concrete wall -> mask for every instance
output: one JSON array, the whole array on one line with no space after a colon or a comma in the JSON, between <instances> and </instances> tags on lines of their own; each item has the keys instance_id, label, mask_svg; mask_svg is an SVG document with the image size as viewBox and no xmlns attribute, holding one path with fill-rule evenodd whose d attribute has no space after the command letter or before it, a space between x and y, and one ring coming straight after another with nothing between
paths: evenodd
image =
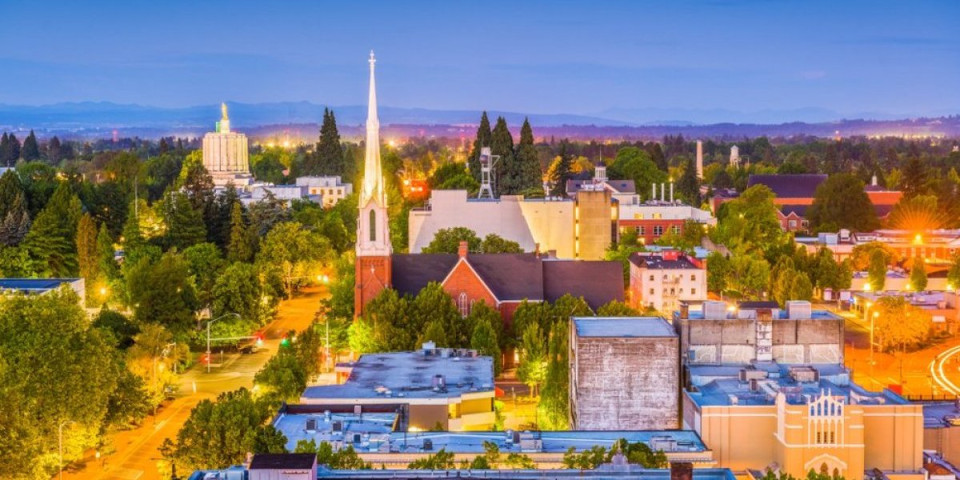
<instances>
[{"instance_id":1,"label":"concrete wall","mask_svg":"<svg viewBox=\"0 0 960 480\"><path fill-rule=\"evenodd\" d=\"M449 409L447 405L443 404L433 404L427 405L409 404L409 426L426 431L433 429L438 422L444 429L448 428Z\"/></svg>"},{"instance_id":2,"label":"concrete wall","mask_svg":"<svg viewBox=\"0 0 960 480\"><path fill-rule=\"evenodd\" d=\"M571 428L581 430L675 429L679 427L679 384L678 337L625 338L621 337L578 337L571 325L572 336L571 349Z\"/></svg>"},{"instance_id":3,"label":"concrete wall","mask_svg":"<svg viewBox=\"0 0 960 480\"><path fill-rule=\"evenodd\" d=\"M756 358L756 324L754 319L691 320L682 318L679 323L679 331L681 339L681 351L685 362L700 363L733 362L745 363ZM798 319L779 319L772 322L773 359L781 363L843 363L843 319L826 320Z\"/></svg>"}]
</instances>

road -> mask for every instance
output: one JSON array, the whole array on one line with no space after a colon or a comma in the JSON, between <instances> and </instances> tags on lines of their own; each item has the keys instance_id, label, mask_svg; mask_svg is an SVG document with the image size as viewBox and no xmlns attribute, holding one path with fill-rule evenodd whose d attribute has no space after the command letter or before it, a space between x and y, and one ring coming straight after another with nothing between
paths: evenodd
<instances>
[{"instance_id":1,"label":"road","mask_svg":"<svg viewBox=\"0 0 960 480\"><path fill-rule=\"evenodd\" d=\"M206 374L204 366L199 363L181 376L179 389L175 398L164 406L155 417L149 416L135 429L110 434L109 442L115 451L96 460L90 452L85 464L65 471L64 480L161 480L159 448L167 438L173 440L195 406L204 399L213 399L221 393L243 387L252 388L254 375L278 349L281 338L290 330L301 331L311 323L317 310L319 301L326 293L318 289L305 289L302 293L280 304L276 318L263 329L264 343L261 350L252 354L225 354L222 358L215 353L211 372ZM190 472L177 472L180 476Z\"/></svg>"},{"instance_id":2,"label":"road","mask_svg":"<svg viewBox=\"0 0 960 480\"><path fill-rule=\"evenodd\" d=\"M957 375L957 369L955 365L960 359L960 346L953 346L937 355L929 364L930 374L933 380L943 391L953 395L960 396L960 388L954 381Z\"/></svg>"}]
</instances>

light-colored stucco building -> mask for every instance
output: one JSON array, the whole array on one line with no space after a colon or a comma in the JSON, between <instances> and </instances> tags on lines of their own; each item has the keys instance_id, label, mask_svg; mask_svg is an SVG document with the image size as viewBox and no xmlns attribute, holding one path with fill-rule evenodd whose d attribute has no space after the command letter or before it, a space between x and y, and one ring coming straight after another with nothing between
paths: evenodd
<instances>
[{"instance_id":1,"label":"light-colored stucco building","mask_svg":"<svg viewBox=\"0 0 960 480\"><path fill-rule=\"evenodd\" d=\"M353 186L349 183L343 183L341 176L303 176L296 179L296 186L306 187L307 194L313 196L319 196L322 200L322 205L327 208L334 206L353 192Z\"/></svg>"},{"instance_id":2,"label":"light-colored stucco building","mask_svg":"<svg viewBox=\"0 0 960 480\"><path fill-rule=\"evenodd\" d=\"M245 134L231 131L226 103L221 105L222 117L216 126L216 131L205 134L202 147L203 159L203 165L212 178L215 186L222 187L232 184L239 187L252 183L252 176L250 175L248 142Z\"/></svg>"},{"instance_id":3,"label":"light-colored stucco building","mask_svg":"<svg viewBox=\"0 0 960 480\"><path fill-rule=\"evenodd\" d=\"M680 302L701 302L707 300L707 272L705 262L677 251L668 251L658 252L640 252L632 254L629 259L630 282L629 301L634 308L641 309L652 308L667 316L679 308Z\"/></svg>"},{"instance_id":4,"label":"light-colored stucco building","mask_svg":"<svg viewBox=\"0 0 960 480\"><path fill-rule=\"evenodd\" d=\"M870 392L853 383L848 370L841 365L781 365L770 361L752 364L700 365L688 367L689 384L683 393L683 427L696 431L713 451L718 464L736 471L775 469L803 479L809 470L837 473L848 479L863 479L866 472L878 469L891 479L923 479L923 405L912 404L889 390Z\"/></svg>"},{"instance_id":5,"label":"light-colored stucco building","mask_svg":"<svg viewBox=\"0 0 960 480\"><path fill-rule=\"evenodd\" d=\"M603 258L603 253L611 243L613 219L610 192L601 190L579 192L576 200L526 199L522 196L503 195L498 199L468 199L466 190L433 190L427 208L411 210L409 217L409 253L419 253L431 242L439 230L460 227L464 227L474 231L481 239L490 233L518 243L526 253L538 250L555 252L556 258L597 260Z\"/></svg>"}]
</instances>

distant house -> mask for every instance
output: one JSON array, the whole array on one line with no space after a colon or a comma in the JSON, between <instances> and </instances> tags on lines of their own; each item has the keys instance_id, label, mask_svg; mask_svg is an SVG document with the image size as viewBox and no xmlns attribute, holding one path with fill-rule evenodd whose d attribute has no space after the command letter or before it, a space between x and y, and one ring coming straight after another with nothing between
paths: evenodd
<instances>
[{"instance_id":1,"label":"distant house","mask_svg":"<svg viewBox=\"0 0 960 480\"><path fill-rule=\"evenodd\" d=\"M306 187L306 194L312 197L322 198L322 205L327 208L334 206L353 192L353 185L349 183L343 183L341 176L303 176L296 179L296 185L302 187Z\"/></svg>"},{"instance_id":2,"label":"distant house","mask_svg":"<svg viewBox=\"0 0 960 480\"><path fill-rule=\"evenodd\" d=\"M659 253L639 252L632 254L629 259L630 267L629 303L635 308L641 310L651 308L668 315L678 308L681 301L688 302L703 301L707 299L707 272L705 262L677 251L664 251Z\"/></svg>"}]
</instances>

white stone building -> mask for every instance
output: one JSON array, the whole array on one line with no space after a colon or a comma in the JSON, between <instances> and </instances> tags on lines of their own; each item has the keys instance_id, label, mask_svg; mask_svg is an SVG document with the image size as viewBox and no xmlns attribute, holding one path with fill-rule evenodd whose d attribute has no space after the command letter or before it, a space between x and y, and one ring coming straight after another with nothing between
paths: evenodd
<instances>
[{"instance_id":1,"label":"white stone building","mask_svg":"<svg viewBox=\"0 0 960 480\"><path fill-rule=\"evenodd\" d=\"M674 311L679 308L680 302L699 302L707 299L707 272L705 263L698 259L677 251L664 251L658 253L638 252L630 256L630 289L629 302L634 308L641 309L652 308L666 315L670 315Z\"/></svg>"},{"instance_id":2,"label":"white stone building","mask_svg":"<svg viewBox=\"0 0 960 480\"><path fill-rule=\"evenodd\" d=\"M224 187L231 183L239 188L252 183L252 176L250 175L248 142L245 134L231 131L226 104L221 104L222 117L216 126L216 131L207 133L203 139L203 164L206 169L213 179L215 186Z\"/></svg>"},{"instance_id":3,"label":"white stone building","mask_svg":"<svg viewBox=\"0 0 960 480\"><path fill-rule=\"evenodd\" d=\"M335 205L353 192L353 187L351 183L343 183L341 176L304 176L296 179L296 186L307 187L307 194L321 196L323 206L327 208L331 207Z\"/></svg>"}]
</instances>

